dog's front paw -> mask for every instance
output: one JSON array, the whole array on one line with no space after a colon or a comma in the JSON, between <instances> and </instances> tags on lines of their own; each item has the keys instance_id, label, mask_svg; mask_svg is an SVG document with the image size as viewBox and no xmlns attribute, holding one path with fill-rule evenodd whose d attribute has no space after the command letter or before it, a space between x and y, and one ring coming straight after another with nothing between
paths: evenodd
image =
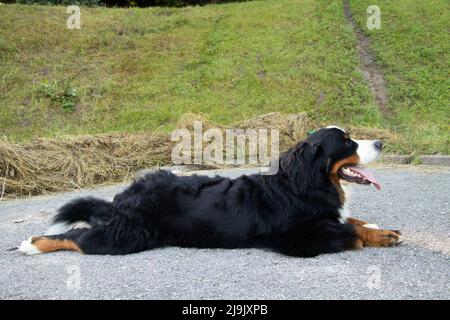
<instances>
[{"instance_id":1,"label":"dog's front paw","mask_svg":"<svg viewBox=\"0 0 450 320\"><path fill-rule=\"evenodd\" d=\"M388 247L400 244L402 241L400 232L396 230L387 230L375 229L364 226L362 227L356 228L356 234L359 239L363 242L364 246L379 247Z\"/></svg>"},{"instance_id":2,"label":"dog's front paw","mask_svg":"<svg viewBox=\"0 0 450 320\"><path fill-rule=\"evenodd\" d=\"M393 246L399 243L400 240L400 236L396 233L392 231L388 230L382 230L372 229L374 232L371 233L367 238L365 242L366 246L381 247L388 247Z\"/></svg>"},{"instance_id":3,"label":"dog's front paw","mask_svg":"<svg viewBox=\"0 0 450 320\"><path fill-rule=\"evenodd\" d=\"M398 240L396 244L399 244L403 242L403 236L401 231L399 230L388 230L391 231L397 234L398 236Z\"/></svg>"}]
</instances>

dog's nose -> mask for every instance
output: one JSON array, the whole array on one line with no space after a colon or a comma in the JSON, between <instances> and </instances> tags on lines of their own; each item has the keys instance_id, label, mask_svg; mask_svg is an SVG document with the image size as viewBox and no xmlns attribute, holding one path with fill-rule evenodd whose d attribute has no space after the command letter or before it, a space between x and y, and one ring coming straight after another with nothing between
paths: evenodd
<instances>
[{"instance_id":1,"label":"dog's nose","mask_svg":"<svg viewBox=\"0 0 450 320\"><path fill-rule=\"evenodd\" d=\"M374 142L374 146L377 150L381 151L383 146L383 142L380 140L375 140Z\"/></svg>"}]
</instances>

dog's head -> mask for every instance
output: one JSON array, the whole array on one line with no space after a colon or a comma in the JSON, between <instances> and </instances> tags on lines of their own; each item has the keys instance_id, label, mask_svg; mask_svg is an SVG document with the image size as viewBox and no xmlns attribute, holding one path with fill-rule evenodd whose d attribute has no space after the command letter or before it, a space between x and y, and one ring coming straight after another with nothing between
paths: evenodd
<instances>
[{"instance_id":1,"label":"dog's head","mask_svg":"<svg viewBox=\"0 0 450 320\"><path fill-rule=\"evenodd\" d=\"M343 180L353 183L362 184L372 184L378 189L380 189L380 185L372 174L362 169L361 166L379 158L382 148L382 142L379 140L355 140L351 139L348 132L340 128L332 126L318 130L310 135L306 140L299 143L284 154L280 159L280 167L286 174L295 176L302 186L312 186L323 183L324 178L338 184Z\"/></svg>"}]
</instances>

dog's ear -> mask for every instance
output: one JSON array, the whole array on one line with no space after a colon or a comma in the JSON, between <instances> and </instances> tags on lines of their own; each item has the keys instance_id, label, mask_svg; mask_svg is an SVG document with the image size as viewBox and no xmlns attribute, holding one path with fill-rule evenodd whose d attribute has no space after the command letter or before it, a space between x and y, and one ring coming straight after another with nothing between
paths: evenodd
<instances>
[{"instance_id":1,"label":"dog's ear","mask_svg":"<svg viewBox=\"0 0 450 320\"><path fill-rule=\"evenodd\" d=\"M324 148L320 145L314 145L313 148L313 152L314 154L313 159L316 160L320 159L324 154Z\"/></svg>"},{"instance_id":2,"label":"dog's ear","mask_svg":"<svg viewBox=\"0 0 450 320\"><path fill-rule=\"evenodd\" d=\"M307 159L302 159L307 151L307 149L310 149L311 147L307 142L303 141L304 142L300 142L296 145L287 151L281 156L280 161L280 168L285 171L288 172L294 170L302 164L300 163Z\"/></svg>"},{"instance_id":3,"label":"dog's ear","mask_svg":"<svg viewBox=\"0 0 450 320\"><path fill-rule=\"evenodd\" d=\"M331 159L330 157L326 155L325 150L321 145L317 145L313 147L314 149L314 154L313 158L316 164L316 166L320 168L320 170L323 174L328 176L331 171Z\"/></svg>"},{"instance_id":4,"label":"dog's ear","mask_svg":"<svg viewBox=\"0 0 450 320\"><path fill-rule=\"evenodd\" d=\"M330 158L326 158L325 149L320 145L316 145L312 148L314 149L314 153L313 160L323 173L326 174L329 172L330 168L331 159Z\"/></svg>"},{"instance_id":5,"label":"dog's ear","mask_svg":"<svg viewBox=\"0 0 450 320\"><path fill-rule=\"evenodd\" d=\"M314 162L314 157L318 150L308 142L300 142L281 156L280 161L280 168L283 174L285 174L290 180L294 182L298 191L306 190L316 179L318 166L315 160Z\"/></svg>"}]
</instances>

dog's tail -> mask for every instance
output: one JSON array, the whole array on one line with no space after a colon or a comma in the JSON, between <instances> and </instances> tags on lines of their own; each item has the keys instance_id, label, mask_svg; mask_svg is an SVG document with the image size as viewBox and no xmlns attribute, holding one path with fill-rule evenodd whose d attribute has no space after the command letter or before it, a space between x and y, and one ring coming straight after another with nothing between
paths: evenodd
<instances>
[{"instance_id":1,"label":"dog's tail","mask_svg":"<svg viewBox=\"0 0 450 320\"><path fill-rule=\"evenodd\" d=\"M72 201L63 206L59 209L57 215L53 218L53 223L47 231L45 235L52 235L64 233L72 228L74 224L81 222L87 223L90 226L103 224L110 220L114 213L114 208L111 202L94 198L88 197L86 198L80 198Z\"/></svg>"}]
</instances>

